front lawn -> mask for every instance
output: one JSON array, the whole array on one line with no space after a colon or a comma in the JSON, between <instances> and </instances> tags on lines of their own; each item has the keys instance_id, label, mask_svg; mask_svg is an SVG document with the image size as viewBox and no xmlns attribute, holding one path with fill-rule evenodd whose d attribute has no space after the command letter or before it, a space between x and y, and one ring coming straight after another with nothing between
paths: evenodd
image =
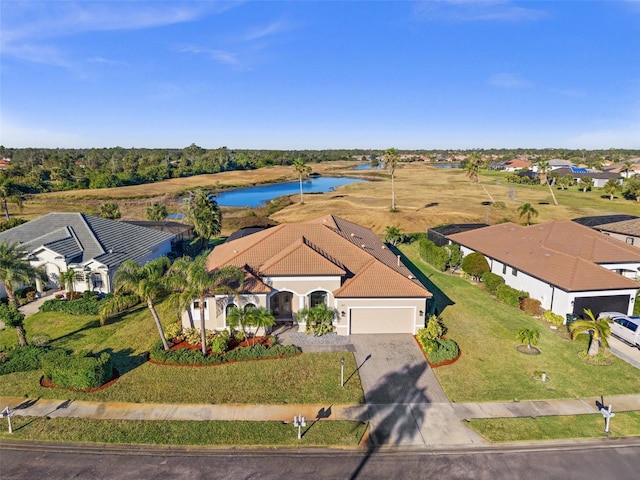
<instances>
[{"instance_id":1,"label":"front lawn","mask_svg":"<svg viewBox=\"0 0 640 480\"><path fill-rule=\"evenodd\" d=\"M146 353L157 337L157 330L146 307L139 307L112 320L104 326L100 326L97 317L75 316L50 312L37 314L25 320L25 326L29 336L49 335L52 346L69 349L77 353L86 349L95 353L106 351L112 354L115 366L122 375L112 387L93 393L84 393L45 388L38 385L42 371L18 372L0 376L0 396L70 399L74 400L167 403L266 403L270 404L305 403L330 403L351 404L363 402L363 395L359 377L356 373L344 387L340 387L340 358L345 357L345 373L348 377L357 368L353 354L337 353L305 354L285 359L250 361L203 367L167 366L153 364L146 361ZM0 348L16 345L16 334L14 328L0 332ZM160 304L159 312L165 324L175 321L175 312L167 311Z\"/></svg>"},{"instance_id":2,"label":"front lawn","mask_svg":"<svg viewBox=\"0 0 640 480\"><path fill-rule=\"evenodd\" d=\"M452 365L438 368L434 370L449 399L454 402L504 401L605 396L640 392L637 369L616 357L612 366L594 366L583 363L578 357L578 352L586 350L586 343L566 340L552 331L545 322L528 316L519 310L500 303L482 289L461 278L436 271L419 259L417 242L411 245L402 245L400 249L419 269L430 290L436 292L437 306L448 328L447 337L457 340L462 353L460 359ZM540 334L538 346L542 353L538 356L521 354L516 350L516 335L519 328L538 329ZM546 372L551 381L543 383L533 378L535 372ZM429 281L437 287L430 286Z\"/></svg>"}]
</instances>

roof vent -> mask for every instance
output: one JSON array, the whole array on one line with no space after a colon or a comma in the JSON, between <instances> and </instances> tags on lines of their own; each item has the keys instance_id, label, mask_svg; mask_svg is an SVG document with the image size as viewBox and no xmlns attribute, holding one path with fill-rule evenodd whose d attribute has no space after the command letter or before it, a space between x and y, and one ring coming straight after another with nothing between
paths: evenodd
<instances>
[{"instance_id":1,"label":"roof vent","mask_svg":"<svg viewBox=\"0 0 640 480\"><path fill-rule=\"evenodd\" d=\"M353 232L349 235L352 237L355 237L355 234Z\"/></svg>"},{"instance_id":2,"label":"roof vent","mask_svg":"<svg viewBox=\"0 0 640 480\"><path fill-rule=\"evenodd\" d=\"M111 254L113 253L113 249L111 247L109 250L110 255Z\"/></svg>"},{"instance_id":3,"label":"roof vent","mask_svg":"<svg viewBox=\"0 0 640 480\"><path fill-rule=\"evenodd\" d=\"M236 254L239 252L237 250L233 250L233 253Z\"/></svg>"},{"instance_id":4,"label":"roof vent","mask_svg":"<svg viewBox=\"0 0 640 480\"><path fill-rule=\"evenodd\" d=\"M384 245L383 244L381 248L384 249L387 247Z\"/></svg>"},{"instance_id":5,"label":"roof vent","mask_svg":"<svg viewBox=\"0 0 640 480\"><path fill-rule=\"evenodd\" d=\"M414 276L412 275L408 275L409 280L410 279L414 279Z\"/></svg>"},{"instance_id":6,"label":"roof vent","mask_svg":"<svg viewBox=\"0 0 640 480\"><path fill-rule=\"evenodd\" d=\"M364 248L367 246L365 244L361 244L361 247Z\"/></svg>"}]
</instances>

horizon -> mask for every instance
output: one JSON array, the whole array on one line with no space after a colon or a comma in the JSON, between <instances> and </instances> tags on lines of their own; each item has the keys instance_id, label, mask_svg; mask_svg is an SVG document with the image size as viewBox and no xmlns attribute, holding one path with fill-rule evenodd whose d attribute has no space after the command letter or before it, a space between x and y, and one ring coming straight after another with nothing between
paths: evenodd
<instances>
[{"instance_id":1,"label":"horizon","mask_svg":"<svg viewBox=\"0 0 640 480\"><path fill-rule=\"evenodd\" d=\"M244 2L240 1L54 2L2 0L0 53L0 144L6 148L99 149L182 149L193 144L212 150L225 145L231 150L403 150L640 150L640 0L576 2L490 0L473 2L460 0L385 2Z\"/></svg>"}]
</instances>

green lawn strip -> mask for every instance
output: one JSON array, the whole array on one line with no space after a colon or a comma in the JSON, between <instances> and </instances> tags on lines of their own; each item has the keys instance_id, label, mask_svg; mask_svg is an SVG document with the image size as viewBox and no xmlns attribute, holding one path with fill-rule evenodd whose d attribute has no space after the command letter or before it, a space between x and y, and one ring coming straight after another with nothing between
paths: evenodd
<instances>
[{"instance_id":1,"label":"green lawn strip","mask_svg":"<svg viewBox=\"0 0 640 480\"><path fill-rule=\"evenodd\" d=\"M417 244L401 246L401 251L419 268L427 282L431 282L440 290L436 292L437 307L443 318L448 329L447 337L454 339L460 346L462 354L459 360L451 365L438 368L434 371L450 400L456 402L526 400L584 397L636 393L640 392L640 385L637 381L637 369L615 357L611 366L594 366L583 363L578 357L578 352L586 350L586 339L574 343L555 332L542 320L530 317L519 310L498 302L480 287L461 278L434 270L419 259ZM516 351L517 342L515 338L519 328L535 328L540 332L539 347L541 354L536 356L522 354ZM536 371L545 371L551 381L547 383L538 382L533 376Z\"/></svg>"},{"instance_id":2,"label":"green lawn strip","mask_svg":"<svg viewBox=\"0 0 640 480\"><path fill-rule=\"evenodd\" d=\"M68 390L44 388L39 385L41 371L19 372L0 376L0 396L70 399L76 400L162 403L263 403L276 404L299 403L329 403L352 404L363 402L363 394L354 356L350 353L312 353L284 359L250 361L203 367L170 366L158 365L147 362L145 353L157 337L157 331L147 307L139 307L101 326L95 317L85 316L79 317L50 312L34 315L25 321L28 335L45 334L50 337L52 346L79 352L85 350L94 352L109 351L113 356L115 365L121 375L115 384L101 391L90 393L73 392ZM15 330L0 331L0 345L15 345ZM350 379L343 389L340 385L340 357L345 357L345 377ZM158 309L166 324L175 319L175 312L166 312L161 303Z\"/></svg>"},{"instance_id":3,"label":"green lawn strip","mask_svg":"<svg viewBox=\"0 0 640 480\"><path fill-rule=\"evenodd\" d=\"M297 429L292 422L285 424L281 422L211 421L135 421L80 419L73 418L17 417L13 416L12 421L14 433L10 434L3 427L0 438L6 439L66 442L92 442L122 444L134 444L224 446L242 445L247 446L357 446L364 433L367 424L347 421L308 421L307 426L302 428L303 439L297 440Z\"/></svg>"},{"instance_id":4,"label":"green lawn strip","mask_svg":"<svg viewBox=\"0 0 640 480\"><path fill-rule=\"evenodd\" d=\"M491 442L503 442L585 438L640 436L640 412L617 412L610 422L610 435L604 433L605 424L602 414L597 414L562 416L548 416L533 418L472 419L468 424L471 428Z\"/></svg>"}]
</instances>

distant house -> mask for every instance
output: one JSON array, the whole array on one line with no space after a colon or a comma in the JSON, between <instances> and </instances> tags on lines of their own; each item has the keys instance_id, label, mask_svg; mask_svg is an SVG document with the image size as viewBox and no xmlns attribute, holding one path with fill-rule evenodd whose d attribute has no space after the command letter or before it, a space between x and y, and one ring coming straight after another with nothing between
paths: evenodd
<instances>
[{"instance_id":1,"label":"distant house","mask_svg":"<svg viewBox=\"0 0 640 480\"><path fill-rule=\"evenodd\" d=\"M173 233L164 232L126 223L78 213L51 213L0 233L0 242L20 243L30 252L29 259L33 267L43 268L48 275L48 283L44 285L38 281L36 290L41 291L45 288L64 287L60 283L60 274L69 270L76 271L74 286L75 291L91 290L108 294L113 288L113 279L118 267L126 260L133 260L141 264L171 252L171 243L175 237Z\"/></svg>"},{"instance_id":2,"label":"distant house","mask_svg":"<svg viewBox=\"0 0 640 480\"><path fill-rule=\"evenodd\" d=\"M11 159L9 158L0 158L0 170L4 170L8 168L9 167L11 163Z\"/></svg>"},{"instance_id":3,"label":"distant house","mask_svg":"<svg viewBox=\"0 0 640 480\"><path fill-rule=\"evenodd\" d=\"M569 168L575 165L570 160L558 159L551 159L547 161L550 170L556 170L562 168ZM538 166L537 165L533 167L534 171L537 170Z\"/></svg>"},{"instance_id":4,"label":"distant house","mask_svg":"<svg viewBox=\"0 0 640 480\"><path fill-rule=\"evenodd\" d=\"M516 172L524 169L528 169L532 167L532 163L528 161L517 159L508 161L504 163L504 170L508 172Z\"/></svg>"},{"instance_id":5,"label":"distant house","mask_svg":"<svg viewBox=\"0 0 640 480\"><path fill-rule=\"evenodd\" d=\"M616 173L612 172L591 171L584 168L571 167L569 168L561 168L554 170L554 175L561 177L567 175L571 175L576 182L583 178L591 178L593 182L593 186L597 188L601 188L605 186L610 179L615 179L620 184L622 184L622 176Z\"/></svg>"},{"instance_id":6,"label":"distant house","mask_svg":"<svg viewBox=\"0 0 640 480\"><path fill-rule=\"evenodd\" d=\"M263 307L270 310L278 322L298 322L300 330L304 331L306 324L297 316L301 309L324 305L335 312L334 326L338 334L345 335L368 333L415 333L424 326L428 313L428 300L433 296L390 249L369 229L332 215L328 215L307 223L279 225L244 235L237 236L214 249L208 257L207 268L211 271L227 266L239 267L245 274L244 286L239 296L219 295L208 298L203 306L195 302L182 318L184 327L192 326L192 320L200 317L199 309L204 307L206 329L221 330L228 327L227 314L233 308Z\"/></svg>"},{"instance_id":7,"label":"distant house","mask_svg":"<svg viewBox=\"0 0 640 480\"><path fill-rule=\"evenodd\" d=\"M181 242L191 240L194 238L193 226L181 223L166 220L164 221L140 221L124 220L122 222L168 233L174 235L173 244L173 249L176 250Z\"/></svg>"},{"instance_id":8,"label":"distant house","mask_svg":"<svg viewBox=\"0 0 640 480\"><path fill-rule=\"evenodd\" d=\"M617 163L604 168L605 171L619 174L625 178L629 178L635 175L640 175L640 159L636 158L631 160L631 161L635 162L630 165L629 171L625 171L627 167L624 163Z\"/></svg>"},{"instance_id":9,"label":"distant house","mask_svg":"<svg viewBox=\"0 0 640 480\"><path fill-rule=\"evenodd\" d=\"M459 244L465 256L472 252L480 252L487 258L492 272L502 277L509 286L529 293L531 297L540 301L543 308L563 316L567 314L582 315L584 308L590 308L596 315L602 311L618 311L629 314L633 312L634 303L640 287L640 250L623 242L571 221L557 221L523 227L512 223L501 224L448 236L450 241Z\"/></svg>"},{"instance_id":10,"label":"distant house","mask_svg":"<svg viewBox=\"0 0 640 480\"><path fill-rule=\"evenodd\" d=\"M450 243L449 239L447 237L456 233L459 233L486 227L490 225L484 223L479 223L475 224L450 224L429 228L427 231L427 238L433 242L438 246L441 247Z\"/></svg>"}]
</instances>

